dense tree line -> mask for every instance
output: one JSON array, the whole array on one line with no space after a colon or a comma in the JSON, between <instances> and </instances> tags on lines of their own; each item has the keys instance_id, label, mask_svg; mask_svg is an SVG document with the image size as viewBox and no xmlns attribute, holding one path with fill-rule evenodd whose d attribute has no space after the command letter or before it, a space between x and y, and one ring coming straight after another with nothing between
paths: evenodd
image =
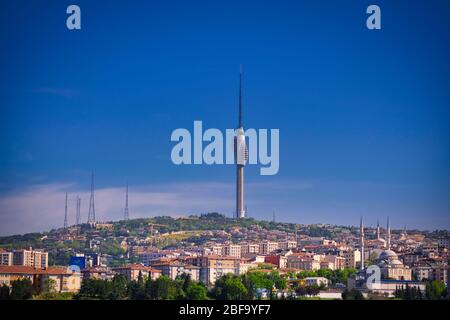
<instances>
[{"instance_id":1,"label":"dense tree line","mask_svg":"<svg viewBox=\"0 0 450 320\"><path fill-rule=\"evenodd\" d=\"M112 280L88 279L83 279L80 291L75 297L77 299L100 299L119 300L123 299L142 300L172 300L176 299L197 300L202 300L207 298L207 288L201 283L192 281L190 277L184 275L174 280L166 276L162 276L155 280L144 278L140 273L136 281L128 281L123 275L116 275Z\"/></svg>"},{"instance_id":2,"label":"dense tree line","mask_svg":"<svg viewBox=\"0 0 450 320\"><path fill-rule=\"evenodd\" d=\"M409 285L397 287L395 293L395 297L399 299L406 300L438 300L445 299L447 295L447 290L444 283L441 281L434 280L427 282L425 292L424 292L419 288L414 287L410 287Z\"/></svg>"}]
</instances>

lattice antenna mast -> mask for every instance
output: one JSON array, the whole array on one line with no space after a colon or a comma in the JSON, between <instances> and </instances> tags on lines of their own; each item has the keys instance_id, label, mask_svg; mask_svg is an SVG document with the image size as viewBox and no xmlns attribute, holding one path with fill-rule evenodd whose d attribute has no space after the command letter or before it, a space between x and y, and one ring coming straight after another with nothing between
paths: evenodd
<instances>
[{"instance_id":1,"label":"lattice antenna mast","mask_svg":"<svg viewBox=\"0 0 450 320\"><path fill-rule=\"evenodd\" d=\"M91 189L90 202L88 218L88 223L94 223L96 222L95 211L94 192L94 174L92 171L91 182Z\"/></svg>"},{"instance_id":2,"label":"lattice antenna mast","mask_svg":"<svg viewBox=\"0 0 450 320\"><path fill-rule=\"evenodd\" d=\"M76 225L80 225L81 221L81 199L77 194L76 203Z\"/></svg>"},{"instance_id":3,"label":"lattice antenna mast","mask_svg":"<svg viewBox=\"0 0 450 320\"><path fill-rule=\"evenodd\" d=\"M128 184L127 182L126 189L125 205L124 214L124 220L129 220L129 215L128 198Z\"/></svg>"},{"instance_id":4,"label":"lattice antenna mast","mask_svg":"<svg viewBox=\"0 0 450 320\"><path fill-rule=\"evenodd\" d=\"M64 224L64 230L66 230L68 226L67 211L67 202L68 196L66 191L65 200L65 209Z\"/></svg>"}]
</instances>

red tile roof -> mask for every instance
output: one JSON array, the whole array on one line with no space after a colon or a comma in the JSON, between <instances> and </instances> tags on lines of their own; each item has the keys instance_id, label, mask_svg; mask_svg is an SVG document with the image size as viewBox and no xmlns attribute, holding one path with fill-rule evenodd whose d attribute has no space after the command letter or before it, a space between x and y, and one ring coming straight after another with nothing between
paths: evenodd
<instances>
[{"instance_id":1,"label":"red tile roof","mask_svg":"<svg viewBox=\"0 0 450 320\"><path fill-rule=\"evenodd\" d=\"M32 267L28 266L20 266L16 265L10 266L2 266L4 265L0 266L0 273L23 274L37 275L38 274L50 274L54 275L67 274L73 274L65 267L50 267L42 269Z\"/></svg>"}]
</instances>

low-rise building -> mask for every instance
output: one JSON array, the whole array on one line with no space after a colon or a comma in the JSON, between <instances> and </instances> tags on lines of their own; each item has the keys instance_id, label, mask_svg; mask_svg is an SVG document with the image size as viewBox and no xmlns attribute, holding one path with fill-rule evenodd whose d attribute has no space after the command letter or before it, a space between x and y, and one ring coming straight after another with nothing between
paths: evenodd
<instances>
[{"instance_id":1,"label":"low-rise building","mask_svg":"<svg viewBox=\"0 0 450 320\"><path fill-rule=\"evenodd\" d=\"M196 281L200 281L200 267L191 265L187 265L181 262L173 260L175 261L170 261L154 264L153 263L152 268L156 269L161 271L163 276L164 275L169 277L173 280L182 275L185 274L190 276L191 280Z\"/></svg>"},{"instance_id":2,"label":"low-rise building","mask_svg":"<svg viewBox=\"0 0 450 320\"><path fill-rule=\"evenodd\" d=\"M112 270L126 277L128 281L137 281L140 273L143 277L154 280L158 278L161 274L162 272L159 270L151 267L147 267L142 265L136 264L130 264L132 265L128 265L121 267L113 268Z\"/></svg>"},{"instance_id":3,"label":"low-rise building","mask_svg":"<svg viewBox=\"0 0 450 320\"><path fill-rule=\"evenodd\" d=\"M53 289L57 292L78 292L81 286L81 275L79 271L69 269L62 267L51 267L43 269L26 266L11 265L13 266L0 266L0 285L12 286L13 281L25 278L29 279L37 292L42 292L47 286L50 280L53 282Z\"/></svg>"},{"instance_id":4,"label":"low-rise building","mask_svg":"<svg viewBox=\"0 0 450 320\"><path fill-rule=\"evenodd\" d=\"M93 279L108 280L112 280L113 278L117 273L112 270L108 267L98 266L92 266L94 267L89 267L81 270L82 275L83 279Z\"/></svg>"},{"instance_id":5,"label":"low-rise building","mask_svg":"<svg viewBox=\"0 0 450 320\"><path fill-rule=\"evenodd\" d=\"M304 278L305 284L308 286L323 286L327 287L329 282L327 278L323 277L306 277L308 278Z\"/></svg>"}]
</instances>

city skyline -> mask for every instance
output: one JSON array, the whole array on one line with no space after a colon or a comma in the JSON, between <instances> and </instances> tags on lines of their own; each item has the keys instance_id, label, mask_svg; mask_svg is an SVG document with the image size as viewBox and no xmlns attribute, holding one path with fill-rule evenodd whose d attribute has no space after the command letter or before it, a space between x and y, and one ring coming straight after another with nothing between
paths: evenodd
<instances>
[{"instance_id":1,"label":"city skyline","mask_svg":"<svg viewBox=\"0 0 450 320\"><path fill-rule=\"evenodd\" d=\"M170 133L175 128L188 127L196 120L201 120L209 127L224 128L235 127L237 92L236 71L241 63L245 68L246 127L280 129L280 171L276 176L262 177L255 166L246 165L245 198L250 218L270 220L275 208L278 220L287 222L356 225L361 214L369 224L390 215L393 226L426 229L450 229L450 158L449 137L450 63L447 58L450 23L444 14L450 10L449 2L421 3L380 1L383 8L383 30L372 32L365 28L365 5L332 0L328 6L283 2L275 8L271 4L230 2L226 5L206 2L182 3L174 11L166 4L142 4L137 8L79 1L83 16L81 31L68 31L65 25L65 4L45 1L0 3L1 39L5 49L0 52L2 113L0 120L0 235L48 230L63 225L65 192L69 193L68 224L75 222L76 196L81 196L81 220L86 221L88 215L91 171L95 172L96 220L119 220L124 214L125 184L130 185L129 202L130 218L170 215L176 216L214 212L232 216L235 206L235 166L174 166L170 160Z\"/></svg>"}]
</instances>

